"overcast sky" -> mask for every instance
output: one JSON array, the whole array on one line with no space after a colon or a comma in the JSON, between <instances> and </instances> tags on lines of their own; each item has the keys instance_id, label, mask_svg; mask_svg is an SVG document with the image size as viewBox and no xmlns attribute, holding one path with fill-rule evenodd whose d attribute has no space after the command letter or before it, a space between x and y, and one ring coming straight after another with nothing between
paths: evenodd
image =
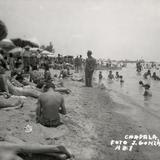
<instances>
[{"instance_id":1,"label":"overcast sky","mask_svg":"<svg viewBox=\"0 0 160 160\"><path fill-rule=\"evenodd\" d=\"M144 58L147 60L156 60L160 61L160 44L159 46L160 38L160 0L0 0L0 17L7 25L9 33L8 38L15 38L19 37L24 38L34 38L38 40L40 44L46 44L52 41L57 53L77 55L86 55L86 50L92 50L94 56L99 58L124 59L135 59Z\"/></svg>"}]
</instances>

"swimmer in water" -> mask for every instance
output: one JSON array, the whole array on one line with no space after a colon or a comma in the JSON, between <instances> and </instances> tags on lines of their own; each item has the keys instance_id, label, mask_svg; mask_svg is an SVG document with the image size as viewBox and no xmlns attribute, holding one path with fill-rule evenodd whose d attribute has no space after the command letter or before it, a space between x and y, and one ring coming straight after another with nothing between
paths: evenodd
<instances>
[{"instance_id":1,"label":"swimmer in water","mask_svg":"<svg viewBox=\"0 0 160 160\"><path fill-rule=\"evenodd\" d=\"M119 72L116 72L116 74L115 78L118 79L120 78Z\"/></svg>"},{"instance_id":2,"label":"swimmer in water","mask_svg":"<svg viewBox=\"0 0 160 160\"><path fill-rule=\"evenodd\" d=\"M114 79L114 74L113 76L112 71L109 71L108 79L112 79L110 80Z\"/></svg>"},{"instance_id":3,"label":"swimmer in water","mask_svg":"<svg viewBox=\"0 0 160 160\"><path fill-rule=\"evenodd\" d=\"M152 76L153 79L156 80L160 80L160 77L157 76L155 71Z\"/></svg>"},{"instance_id":4,"label":"swimmer in water","mask_svg":"<svg viewBox=\"0 0 160 160\"><path fill-rule=\"evenodd\" d=\"M143 85L144 85L142 81L139 81L139 85L143 87Z\"/></svg>"},{"instance_id":5,"label":"swimmer in water","mask_svg":"<svg viewBox=\"0 0 160 160\"><path fill-rule=\"evenodd\" d=\"M143 76L146 80L149 75L151 78L151 71L149 69L148 71L144 73L144 74Z\"/></svg>"},{"instance_id":6,"label":"swimmer in water","mask_svg":"<svg viewBox=\"0 0 160 160\"><path fill-rule=\"evenodd\" d=\"M152 96L152 94L149 89L150 89L150 85L149 84L145 84L141 81L139 81L139 84L143 87L144 87L145 90L143 95L146 96Z\"/></svg>"},{"instance_id":7,"label":"swimmer in water","mask_svg":"<svg viewBox=\"0 0 160 160\"><path fill-rule=\"evenodd\" d=\"M124 83L123 76L119 76L120 80L120 83Z\"/></svg>"},{"instance_id":8,"label":"swimmer in water","mask_svg":"<svg viewBox=\"0 0 160 160\"><path fill-rule=\"evenodd\" d=\"M150 89L150 85L148 84L144 85L145 90L144 95L145 96L150 96L151 98L152 94L149 89Z\"/></svg>"}]
</instances>

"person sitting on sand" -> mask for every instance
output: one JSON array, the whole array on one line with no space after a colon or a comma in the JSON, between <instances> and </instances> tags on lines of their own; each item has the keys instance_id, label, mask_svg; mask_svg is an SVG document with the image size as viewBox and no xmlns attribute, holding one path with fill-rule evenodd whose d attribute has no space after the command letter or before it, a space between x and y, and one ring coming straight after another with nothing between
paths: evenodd
<instances>
[{"instance_id":1,"label":"person sitting on sand","mask_svg":"<svg viewBox=\"0 0 160 160\"><path fill-rule=\"evenodd\" d=\"M0 92L4 92L8 93L9 96L9 92L8 87L6 82L7 78L6 73L5 75L6 71L7 69L8 71L7 65L5 61L3 55L4 57L4 52L2 49L0 52Z\"/></svg>"},{"instance_id":2,"label":"person sitting on sand","mask_svg":"<svg viewBox=\"0 0 160 160\"><path fill-rule=\"evenodd\" d=\"M45 83L52 83L52 81L51 74L49 69L49 65L45 64L44 68L45 66L44 70L45 68L44 75L44 79Z\"/></svg>"},{"instance_id":3,"label":"person sitting on sand","mask_svg":"<svg viewBox=\"0 0 160 160\"><path fill-rule=\"evenodd\" d=\"M112 80L113 78L114 80L114 74L113 76L112 71L109 71L109 73L108 78Z\"/></svg>"},{"instance_id":4,"label":"person sitting on sand","mask_svg":"<svg viewBox=\"0 0 160 160\"><path fill-rule=\"evenodd\" d=\"M160 77L157 76L155 71L152 76L153 79L156 80L160 80Z\"/></svg>"},{"instance_id":5,"label":"person sitting on sand","mask_svg":"<svg viewBox=\"0 0 160 160\"><path fill-rule=\"evenodd\" d=\"M38 99L38 106L36 112L36 117L37 123L39 123L47 127L56 127L62 124L60 121L60 117L59 113L66 115L66 110L64 102L64 99L62 95L58 93L54 92L55 87L54 84L49 83L51 84L45 84L44 91L46 93L41 94Z\"/></svg>"},{"instance_id":6,"label":"person sitting on sand","mask_svg":"<svg viewBox=\"0 0 160 160\"><path fill-rule=\"evenodd\" d=\"M101 83L103 76L101 70L99 73L99 85Z\"/></svg>"},{"instance_id":7,"label":"person sitting on sand","mask_svg":"<svg viewBox=\"0 0 160 160\"><path fill-rule=\"evenodd\" d=\"M33 68L32 72L31 70L30 73L30 82L31 82L35 83L37 88L41 89L43 87L44 83L44 74L36 69L37 68Z\"/></svg>"},{"instance_id":8,"label":"person sitting on sand","mask_svg":"<svg viewBox=\"0 0 160 160\"><path fill-rule=\"evenodd\" d=\"M59 79L60 77L64 78L68 77L68 73L67 69L62 69L60 72Z\"/></svg>"},{"instance_id":9,"label":"person sitting on sand","mask_svg":"<svg viewBox=\"0 0 160 160\"><path fill-rule=\"evenodd\" d=\"M118 79L120 78L119 72L116 72L115 78Z\"/></svg>"}]
</instances>

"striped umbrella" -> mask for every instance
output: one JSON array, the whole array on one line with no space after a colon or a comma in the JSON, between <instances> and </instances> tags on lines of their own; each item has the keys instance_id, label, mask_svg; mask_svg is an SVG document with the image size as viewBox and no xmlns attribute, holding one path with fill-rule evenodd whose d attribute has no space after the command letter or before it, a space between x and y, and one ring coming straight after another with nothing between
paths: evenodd
<instances>
[{"instance_id":1,"label":"striped umbrella","mask_svg":"<svg viewBox=\"0 0 160 160\"><path fill-rule=\"evenodd\" d=\"M4 40L0 41L0 48L7 50L11 50L11 49L15 48L15 46L11 40L7 39L2 39Z\"/></svg>"}]
</instances>

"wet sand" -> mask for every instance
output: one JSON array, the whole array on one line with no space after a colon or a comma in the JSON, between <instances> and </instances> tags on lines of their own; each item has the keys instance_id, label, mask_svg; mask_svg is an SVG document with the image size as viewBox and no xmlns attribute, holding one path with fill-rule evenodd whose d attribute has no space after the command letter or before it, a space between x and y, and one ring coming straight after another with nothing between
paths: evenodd
<instances>
[{"instance_id":1,"label":"wet sand","mask_svg":"<svg viewBox=\"0 0 160 160\"><path fill-rule=\"evenodd\" d=\"M35 123L35 119L36 99L31 98L27 98L23 100L25 102L23 108L19 110L3 111L2 109L0 112L0 134L2 138L5 135L10 135L16 137L25 142L30 143L48 144L59 145L64 145L71 153L75 155L76 160L120 160L147 160L150 155L153 160L157 159L158 155L149 154L148 155L148 151L153 151L149 153L154 153L155 150L152 148L147 149L143 147L134 146L133 151L115 151L113 146L109 145L111 140L124 140L124 136L128 134L138 134L146 133L147 128L143 127L143 124L138 123L135 119L132 119L128 116L130 111L125 105L118 104L112 101L109 95L106 91L101 89L97 85L92 88L83 87L83 83L69 80L65 80L63 84L73 92L69 95L64 95L67 112L67 116L61 116L64 125L60 126L56 128L47 128ZM27 124L31 125L33 129L31 133L26 133L24 128ZM123 113L119 112L122 110L126 111Z\"/></svg>"}]
</instances>

